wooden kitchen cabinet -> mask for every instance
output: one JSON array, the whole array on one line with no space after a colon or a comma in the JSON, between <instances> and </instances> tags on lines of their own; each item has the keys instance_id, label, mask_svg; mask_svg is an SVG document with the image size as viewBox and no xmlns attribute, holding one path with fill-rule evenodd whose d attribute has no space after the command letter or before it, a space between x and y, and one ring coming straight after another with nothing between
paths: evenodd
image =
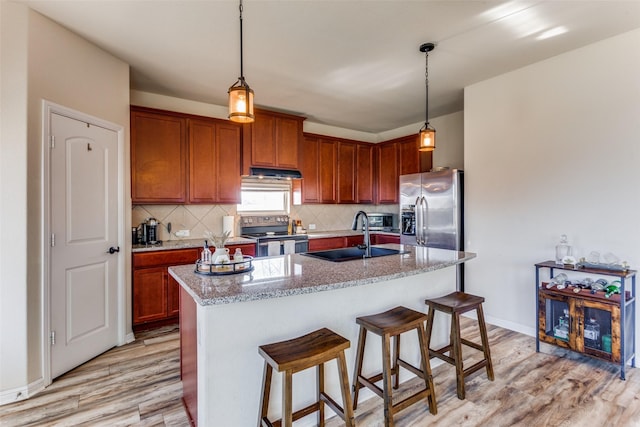
<instances>
[{"instance_id":1,"label":"wooden kitchen cabinet","mask_svg":"<svg viewBox=\"0 0 640 427\"><path fill-rule=\"evenodd\" d=\"M186 137L187 127L185 118L173 114L156 112L150 109L136 108L132 107L130 119L131 137L131 186L132 200L133 204L176 203L183 203L187 201L187 148Z\"/></svg>"},{"instance_id":2,"label":"wooden kitchen cabinet","mask_svg":"<svg viewBox=\"0 0 640 427\"><path fill-rule=\"evenodd\" d=\"M196 247L187 249L167 250L133 253L132 314L132 321L134 330L141 330L167 323L176 322L179 309L179 285L168 273L168 267L178 265L195 263L200 251Z\"/></svg>"},{"instance_id":3,"label":"wooden kitchen cabinet","mask_svg":"<svg viewBox=\"0 0 640 427\"><path fill-rule=\"evenodd\" d=\"M256 255L256 244L230 244L224 246L229 249L229 256L233 258L234 252L235 254L236 249L240 249L243 255L247 255L255 257Z\"/></svg>"},{"instance_id":4,"label":"wooden kitchen cabinet","mask_svg":"<svg viewBox=\"0 0 640 427\"><path fill-rule=\"evenodd\" d=\"M346 246L346 242L345 237L342 236L339 237L313 238L309 239L309 251L315 251L328 250L333 249L342 248Z\"/></svg>"},{"instance_id":5,"label":"wooden kitchen cabinet","mask_svg":"<svg viewBox=\"0 0 640 427\"><path fill-rule=\"evenodd\" d=\"M539 345L540 341L565 348L600 359L620 364L620 377L625 380L625 366L630 360L635 367L635 326L633 320L635 316L635 270L620 271L586 268L575 269L569 266L559 265L551 261L536 264L537 333L536 340L536 351L540 350ZM586 274L595 281L603 276L613 280L619 280L621 294L614 294L607 298L604 291L598 291L592 294L589 290L584 289L574 293L575 287L569 286L561 288L554 284L547 286L556 273L555 269L567 273L574 270L580 273L581 279ZM541 280L540 270L549 270L549 281ZM631 289L627 289L626 282L631 278Z\"/></svg>"},{"instance_id":6,"label":"wooden kitchen cabinet","mask_svg":"<svg viewBox=\"0 0 640 427\"><path fill-rule=\"evenodd\" d=\"M400 244L400 236L395 235L379 234L372 234L371 237L371 243L374 244L380 244L391 243Z\"/></svg>"},{"instance_id":7,"label":"wooden kitchen cabinet","mask_svg":"<svg viewBox=\"0 0 640 427\"><path fill-rule=\"evenodd\" d=\"M421 153L419 151L419 138L417 134L411 135L395 140L398 146L399 158L399 175L418 173L421 172Z\"/></svg>"},{"instance_id":8,"label":"wooden kitchen cabinet","mask_svg":"<svg viewBox=\"0 0 640 427\"><path fill-rule=\"evenodd\" d=\"M238 203L240 199L241 177L241 126L229 121L147 108L131 106L131 173L132 203L137 204Z\"/></svg>"},{"instance_id":9,"label":"wooden kitchen cabinet","mask_svg":"<svg viewBox=\"0 0 640 427\"><path fill-rule=\"evenodd\" d=\"M374 155L374 144L360 143L357 145L356 158L356 168L353 170L356 175L356 203L365 204L371 204L375 202L374 188L375 184Z\"/></svg>"},{"instance_id":10,"label":"wooden kitchen cabinet","mask_svg":"<svg viewBox=\"0 0 640 427\"><path fill-rule=\"evenodd\" d=\"M378 173L377 192L377 203L381 204L398 203L399 179L398 147L396 143L384 143L376 147L378 152L377 157L377 169Z\"/></svg>"},{"instance_id":11,"label":"wooden kitchen cabinet","mask_svg":"<svg viewBox=\"0 0 640 427\"><path fill-rule=\"evenodd\" d=\"M319 137L305 135L302 144L301 169L302 176L301 191L301 199L302 203L321 203L320 188L320 172L319 149Z\"/></svg>"},{"instance_id":12,"label":"wooden kitchen cabinet","mask_svg":"<svg viewBox=\"0 0 640 427\"><path fill-rule=\"evenodd\" d=\"M244 125L243 134L243 153L244 159L243 172L248 175L250 167L259 167L300 170L299 154L302 137L302 124L305 118L297 116L264 110L255 110L255 122Z\"/></svg>"},{"instance_id":13,"label":"wooden kitchen cabinet","mask_svg":"<svg viewBox=\"0 0 640 427\"><path fill-rule=\"evenodd\" d=\"M356 185L357 175L359 174L357 162L357 144L349 142L338 141L337 146L337 203L353 204L357 202L357 189Z\"/></svg>"},{"instance_id":14,"label":"wooden kitchen cabinet","mask_svg":"<svg viewBox=\"0 0 640 427\"><path fill-rule=\"evenodd\" d=\"M321 138L318 142L319 181L320 203L336 203L336 173L337 151L337 145L334 140Z\"/></svg>"},{"instance_id":15,"label":"wooden kitchen cabinet","mask_svg":"<svg viewBox=\"0 0 640 427\"><path fill-rule=\"evenodd\" d=\"M241 145L241 130L239 126L228 121L213 119L188 119L189 147L189 203L206 203L210 204L219 203L235 204L241 202L241 165L240 161Z\"/></svg>"},{"instance_id":16,"label":"wooden kitchen cabinet","mask_svg":"<svg viewBox=\"0 0 640 427\"><path fill-rule=\"evenodd\" d=\"M364 244L364 235L356 235L352 236L346 236L345 239L345 247L351 247L360 245ZM373 235L369 236L373 241Z\"/></svg>"}]
</instances>

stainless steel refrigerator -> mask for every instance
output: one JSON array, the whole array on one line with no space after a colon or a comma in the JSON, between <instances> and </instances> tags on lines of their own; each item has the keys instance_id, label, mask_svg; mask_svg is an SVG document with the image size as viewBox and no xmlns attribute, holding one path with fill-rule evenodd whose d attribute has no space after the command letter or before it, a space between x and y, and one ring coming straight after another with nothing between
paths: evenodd
<instances>
[{"instance_id":1,"label":"stainless steel refrigerator","mask_svg":"<svg viewBox=\"0 0 640 427\"><path fill-rule=\"evenodd\" d=\"M401 243L445 249L464 251L464 242L463 171L454 169L446 169L437 171L405 175L400 176L400 213ZM458 269L457 290L464 291L464 266L460 264Z\"/></svg>"}]
</instances>

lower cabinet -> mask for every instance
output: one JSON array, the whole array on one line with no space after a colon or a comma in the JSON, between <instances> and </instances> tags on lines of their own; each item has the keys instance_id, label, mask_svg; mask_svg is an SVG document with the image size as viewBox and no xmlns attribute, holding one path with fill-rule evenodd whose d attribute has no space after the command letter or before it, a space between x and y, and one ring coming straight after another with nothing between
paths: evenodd
<instances>
[{"instance_id":1,"label":"lower cabinet","mask_svg":"<svg viewBox=\"0 0 640 427\"><path fill-rule=\"evenodd\" d=\"M179 285L168 273L168 267L175 265L189 264L194 263L200 251L194 247L189 249L167 250L137 253L133 254L132 312L132 320L134 328L140 330L154 325L176 320L179 312Z\"/></svg>"},{"instance_id":2,"label":"lower cabinet","mask_svg":"<svg viewBox=\"0 0 640 427\"><path fill-rule=\"evenodd\" d=\"M335 249L356 246L364 243L364 235L351 235L349 236L318 238L309 239L309 251L315 251ZM370 234L371 244L400 243L400 237L391 235L379 234Z\"/></svg>"},{"instance_id":3,"label":"lower cabinet","mask_svg":"<svg viewBox=\"0 0 640 427\"><path fill-rule=\"evenodd\" d=\"M374 244L382 244L391 243L400 244L400 237L396 235L379 234L375 234L371 236L371 243Z\"/></svg>"},{"instance_id":4,"label":"lower cabinet","mask_svg":"<svg viewBox=\"0 0 640 427\"><path fill-rule=\"evenodd\" d=\"M309 251L315 251L335 249L345 247L345 237L331 237L327 238L317 238L309 239Z\"/></svg>"}]
</instances>

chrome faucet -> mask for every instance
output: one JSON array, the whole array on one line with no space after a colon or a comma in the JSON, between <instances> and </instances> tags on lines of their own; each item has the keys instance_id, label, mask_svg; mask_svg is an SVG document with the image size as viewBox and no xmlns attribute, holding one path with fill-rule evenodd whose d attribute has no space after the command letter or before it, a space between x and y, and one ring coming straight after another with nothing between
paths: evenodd
<instances>
[{"instance_id":1,"label":"chrome faucet","mask_svg":"<svg viewBox=\"0 0 640 427\"><path fill-rule=\"evenodd\" d=\"M359 211L355 214L352 226L352 230L357 230L358 226L358 219L361 215L363 219L364 237L364 245L365 253L364 258L370 258L371 256L370 231L369 233L369 222L367 214L363 211ZM362 250L362 246L357 246L360 247Z\"/></svg>"}]
</instances>

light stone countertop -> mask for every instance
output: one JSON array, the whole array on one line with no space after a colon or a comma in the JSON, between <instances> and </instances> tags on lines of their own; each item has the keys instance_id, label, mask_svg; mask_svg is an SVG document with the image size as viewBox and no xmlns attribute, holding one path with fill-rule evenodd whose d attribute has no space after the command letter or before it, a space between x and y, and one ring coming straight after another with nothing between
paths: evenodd
<instances>
[{"instance_id":1,"label":"light stone countertop","mask_svg":"<svg viewBox=\"0 0 640 427\"><path fill-rule=\"evenodd\" d=\"M156 251L181 249L192 248L201 248L204 244L204 237L197 239L180 239L164 241L159 245L132 245L132 253ZM240 237L229 238L226 243L227 245L248 244L256 244L256 239Z\"/></svg>"},{"instance_id":2,"label":"light stone countertop","mask_svg":"<svg viewBox=\"0 0 640 427\"><path fill-rule=\"evenodd\" d=\"M300 254L295 254L253 259L254 270L250 272L230 275L211 276L195 273L195 265L187 265L170 267L169 272L200 306L225 304L282 297L293 295L311 293L362 285L424 273L441 269L468 261L476 257L475 253L393 244L376 245L376 246L398 249L406 253L394 255L342 262L332 262Z\"/></svg>"}]
</instances>

